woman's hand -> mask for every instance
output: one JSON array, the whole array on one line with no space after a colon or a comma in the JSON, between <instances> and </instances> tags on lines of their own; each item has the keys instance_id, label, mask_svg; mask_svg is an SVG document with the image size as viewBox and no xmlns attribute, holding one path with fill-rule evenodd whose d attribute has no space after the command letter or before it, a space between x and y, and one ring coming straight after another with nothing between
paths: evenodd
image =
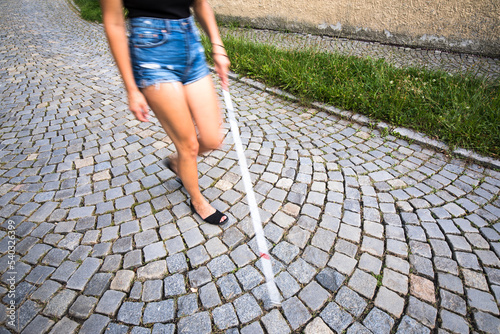
<instances>
[{"instance_id":1,"label":"woman's hand","mask_svg":"<svg viewBox=\"0 0 500 334\"><path fill-rule=\"evenodd\" d=\"M229 57L225 53L213 53L213 58L216 72L218 75L221 81L222 89L227 90L229 85L228 74L230 63Z\"/></svg>"},{"instance_id":2,"label":"woman's hand","mask_svg":"<svg viewBox=\"0 0 500 334\"><path fill-rule=\"evenodd\" d=\"M143 94L139 90L134 92L128 94L129 108L133 113L135 115L136 119L142 122L149 122L149 108L145 98Z\"/></svg>"}]
</instances>

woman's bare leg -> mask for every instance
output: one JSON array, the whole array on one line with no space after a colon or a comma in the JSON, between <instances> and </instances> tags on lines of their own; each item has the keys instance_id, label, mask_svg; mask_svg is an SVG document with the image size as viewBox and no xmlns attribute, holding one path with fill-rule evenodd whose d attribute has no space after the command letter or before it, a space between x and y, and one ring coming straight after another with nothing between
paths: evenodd
<instances>
[{"instance_id":1,"label":"woman's bare leg","mask_svg":"<svg viewBox=\"0 0 500 334\"><path fill-rule=\"evenodd\" d=\"M207 76L202 79L193 83L184 86L188 105L199 132L198 140L199 144L199 155L212 150L216 149L220 146L222 139L222 134L220 129L221 121L221 115L215 90L212 80L210 76ZM174 171L177 171L177 158L174 154L171 158L171 164Z\"/></svg>"},{"instance_id":2,"label":"woman's bare leg","mask_svg":"<svg viewBox=\"0 0 500 334\"><path fill-rule=\"evenodd\" d=\"M189 102L195 98L193 94L197 95L196 99L200 99L205 97L204 88L200 86L201 94L197 94L189 85L184 86L176 81L175 83L165 83L161 84L157 87L151 86L144 89L142 91L147 100L149 105L153 111L177 149L177 158L173 162L178 175L181 179L186 190L189 194L191 198L191 202L198 213L202 218L206 218L215 212L215 209L208 203L199 190L198 179L197 163L196 159L200 151L200 146L193 121L194 115L201 113L197 109L194 113L190 108L193 108L193 104ZM218 134L220 144L219 118L217 121L217 128L213 130ZM213 145L210 138L203 143L209 142L208 146ZM194 108L204 104L196 102ZM206 133L206 128L203 124L203 132ZM211 120L203 120L209 124Z\"/></svg>"},{"instance_id":3,"label":"woman's bare leg","mask_svg":"<svg viewBox=\"0 0 500 334\"><path fill-rule=\"evenodd\" d=\"M216 92L212 80L210 76L207 76L202 79L191 84L185 86L185 90L188 104L195 122L198 129L199 153L200 155L208 151L216 149L220 146L222 139L221 124L222 120Z\"/></svg>"}]
</instances>

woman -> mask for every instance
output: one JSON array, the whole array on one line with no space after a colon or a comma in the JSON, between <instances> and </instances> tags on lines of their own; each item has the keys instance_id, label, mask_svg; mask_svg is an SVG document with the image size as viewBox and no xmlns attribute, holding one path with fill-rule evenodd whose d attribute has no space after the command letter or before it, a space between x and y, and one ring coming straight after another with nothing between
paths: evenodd
<instances>
[{"instance_id":1,"label":"woman","mask_svg":"<svg viewBox=\"0 0 500 334\"><path fill-rule=\"evenodd\" d=\"M222 42L212 9L206 0L122 0L101 0L104 26L111 50L125 85L130 109L139 121L148 122L148 105L153 111L177 149L177 154L167 161L167 167L179 176L191 199L190 208L205 221L214 224L222 224L228 222L228 217L212 207L201 194L198 183L197 156L207 151L215 149L220 145L222 138L220 129L221 117L216 94L205 60L198 31L190 12L191 7L201 26L211 40L216 71L221 80L222 88L227 90L228 82L227 74L230 63ZM123 7L128 10L130 30L127 38Z\"/></svg>"}]
</instances>

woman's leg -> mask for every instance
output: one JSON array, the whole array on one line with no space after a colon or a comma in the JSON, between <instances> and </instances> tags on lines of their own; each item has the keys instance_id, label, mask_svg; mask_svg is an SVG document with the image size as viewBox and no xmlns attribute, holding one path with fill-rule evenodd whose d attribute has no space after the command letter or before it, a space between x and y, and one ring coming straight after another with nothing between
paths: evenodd
<instances>
[{"instance_id":1,"label":"woman's leg","mask_svg":"<svg viewBox=\"0 0 500 334\"><path fill-rule=\"evenodd\" d=\"M192 117L195 122L198 129L199 155L212 150L217 149L220 145L222 140L221 123L221 115L216 93L211 76L207 76L202 79L190 84L184 86L185 90L186 98ZM172 169L177 172L177 158L174 154L170 159Z\"/></svg>"},{"instance_id":2,"label":"woman's leg","mask_svg":"<svg viewBox=\"0 0 500 334\"><path fill-rule=\"evenodd\" d=\"M193 118L198 129L199 154L216 149L220 146L222 139L221 124L222 120L216 92L213 83L211 76L208 75L202 79L185 86L187 102Z\"/></svg>"},{"instance_id":3,"label":"woman's leg","mask_svg":"<svg viewBox=\"0 0 500 334\"><path fill-rule=\"evenodd\" d=\"M151 86L144 89L142 91L147 100L149 105L162 125L168 135L176 147L178 156L175 162L175 166L177 173L181 179L186 190L189 194L191 198L191 202L198 213L202 218L206 218L216 211L205 199L200 192L198 183L197 158L200 148L190 108L188 95L194 94L179 82L173 83L161 83L159 87Z\"/></svg>"}]
</instances>

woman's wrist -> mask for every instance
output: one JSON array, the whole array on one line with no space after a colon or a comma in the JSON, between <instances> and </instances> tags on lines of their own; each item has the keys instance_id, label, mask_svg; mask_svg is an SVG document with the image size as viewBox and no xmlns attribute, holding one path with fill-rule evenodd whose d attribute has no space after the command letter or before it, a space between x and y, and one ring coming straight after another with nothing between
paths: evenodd
<instances>
[{"instance_id":1,"label":"woman's wrist","mask_svg":"<svg viewBox=\"0 0 500 334\"><path fill-rule=\"evenodd\" d=\"M213 57L214 56L218 55L219 56L223 56L227 58L229 58L229 56L227 54L219 53L212 52Z\"/></svg>"},{"instance_id":2,"label":"woman's wrist","mask_svg":"<svg viewBox=\"0 0 500 334\"><path fill-rule=\"evenodd\" d=\"M136 95L142 92L137 88L133 89L127 90L126 89L127 95L129 98Z\"/></svg>"},{"instance_id":3,"label":"woman's wrist","mask_svg":"<svg viewBox=\"0 0 500 334\"><path fill-rule=\"evenodd\" d=\"M212 42L211 45L212 43L212 47L219 47L225 49L224 45L222 43L218 43Z\"/></svg>"},{"instance_id":4,"label":"woman's wrist","mask_svg":"<svg viewBox=\"0 0 500 334\"><path fill-rule=\"evenodd\" d=\"M212 56L223 56L228 58L224 45L220 42L212 42Z\"/></svg>"},{"instance_id":5,"label":"woman's wrist","mask_svg":"<svg viewBox=\"0 0 500 334\"><path fill-rule=\"evenodd\" d=\"M126 93L130 95L135 93L140 92L140 90L133 79L131 78L132 79L124 80L124 84Z\"/></svg>"},{"instance_id":6,"label":"woman's wrist","mask_svg":"<svg viewBox=\"0 0 500 334\"><path fill-rule=\"evenodd\" d=\"M226 51L224 45L221 43L223 42L212 42L212 54L226 54Z\"/></svg>"}]
</instances>

